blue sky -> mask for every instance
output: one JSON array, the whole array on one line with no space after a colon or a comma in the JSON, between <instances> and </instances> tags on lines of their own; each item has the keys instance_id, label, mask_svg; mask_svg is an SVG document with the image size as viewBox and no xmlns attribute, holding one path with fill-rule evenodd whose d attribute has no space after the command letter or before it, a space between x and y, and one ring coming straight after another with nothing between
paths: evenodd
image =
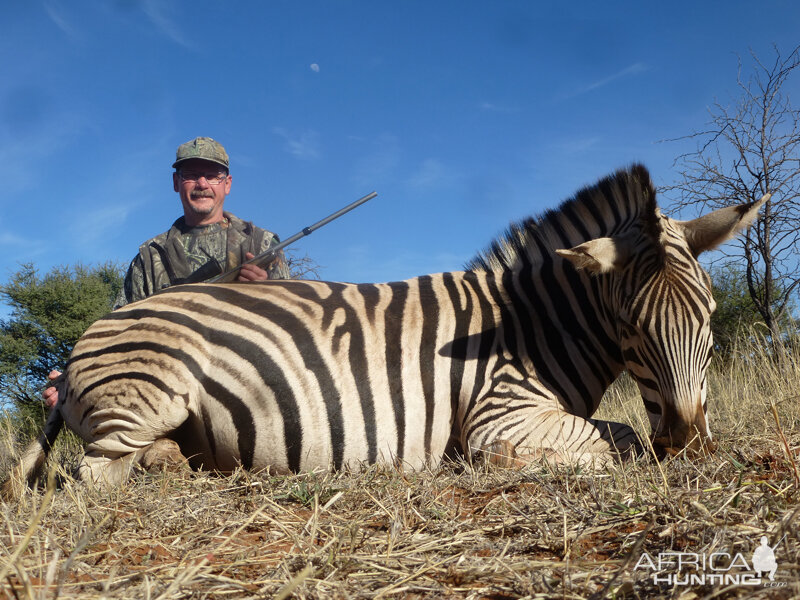
<instances>
[{"instance_id":1,"label":"blue sky","mask_svg":"<svg viewBox=\"0 0 800 600\"><path fill-rule=\"evenodd\" d=\"M225 208L285 237L374 189L380 196L296 245L317 262L324 280L382 281L459 268L512 221L550 208L584 185L634 160L646 163L658 185L674 181L673 159L693 143L658 143L702 128L714 100L725 102L736 92L737 56L749 64L749 49L770 60L774 43L787 55L800 41L800 5L796 2L482 2L458 1L192 2L157 0L6 0L0 42L0 159L6 172L0 198L0 281L6 281L22 262L32 262L44 273L55 265L131 260L141 242L165 230L181 212L172 188L170 167L178 144L202 134L225 144L232 161L233 188Z\"/></svg>"}]
</instances>

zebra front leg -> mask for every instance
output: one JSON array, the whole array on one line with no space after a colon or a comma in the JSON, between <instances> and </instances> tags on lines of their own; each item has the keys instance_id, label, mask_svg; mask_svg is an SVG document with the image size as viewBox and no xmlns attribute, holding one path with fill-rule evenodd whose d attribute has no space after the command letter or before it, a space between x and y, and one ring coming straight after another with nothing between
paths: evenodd
<instances>
[{"instance_id":1,"label":"zebra front leg","mask_svg":"<svg viewBox=\"0 0 800 600\"><path fill-rule=\"evenodd\" d=\"M78 476L82 481L93 484L112 486L118 486L125 482L130 476L132 469L138 465L148 471L160 469L169 470L189 464L187 460L183 455L177 443L171 439L161 438L134 451L127 453L121 453L117 450L111 451L103 448L102 442L94 443L89 445L77 471Z\"/></svg>"},{"instance_id":2,"label":"zebra front leg","mask_svg":"<svg viewBox=\"0 0 800 600\"><path fill-rule=\"evenodd\" d=\"M131 469L137 465L146 466L166 462L165 456L173 455L176 462L186 462L176 443L169 438L190 416L184 397L163 397L148 389L141 390L135 387L110 388L98 385L92 388L73 405L66 401L67 412L64 416L67 424L87 442L85 454L77 470L78 477L85 482L111 486L121 485L130 475Z\"/></svg>"},{"instance_id":3,"label":"zebra front leg","mask_svg":"<svg viewBox=\"0 0 800 600\"><path fill-rule=\"evenodd\" d=\"M635 454L641 454L643 447L637 434L629 426L614 422L595 419L587 419L567 413L558 407L545 409L526 407L510 411L495 419L470 428L465 427L466 445L471 455L483 455L488 461L501 466L520 467L530 463L545 460L552 464L569 464L602 467L612 461L626 459Z\"/></svg>"}]
</instances>

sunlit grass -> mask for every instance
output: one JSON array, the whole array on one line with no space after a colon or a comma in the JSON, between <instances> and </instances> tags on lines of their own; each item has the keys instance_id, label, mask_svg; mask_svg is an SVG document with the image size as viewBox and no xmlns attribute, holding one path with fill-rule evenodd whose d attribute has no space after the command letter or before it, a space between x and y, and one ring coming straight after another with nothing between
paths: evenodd
<instances>
[{"instance_id":1,"label":"sunlit grass","mask_svg":"<svg viewBox=\"0 0 800 600\"><path fill-rule=\"evenodd\" d=\"M68 476L81 452L73 437L60 441L53 461L60 486L50 500L41 489L27 493L17 504L0 504L0 572L0 597L139 598L267 598L291 591L299 598L450 597L667 598L738 597L790 598L800 595L800 540L796 519L800 506L796 456L800 447L800 355L788 349L778 360L758 343L743 344L731 365L714 364L709 374L709 416L719 450L707 460L691 461L679 456L660 463L646 457L599 472L535 465L517 472L482 464L449 463L425 472L403 473L387 467L370 467L358 472L310 473L279 477L241 471L230 477L184 471L142 474L111 492L87 488ZM778 587L667 586L654 583L649 572L633 569L642 552L741 553L749 560L761 534L776 545ZM602 416L627 422L645 436L650 428L634 382L624 376L606 393ZM6 473L22 439L13 421L0 418L0 473ZM15 563L9 562L33 522L32 536Z\"/></svg>"}]
</instances>

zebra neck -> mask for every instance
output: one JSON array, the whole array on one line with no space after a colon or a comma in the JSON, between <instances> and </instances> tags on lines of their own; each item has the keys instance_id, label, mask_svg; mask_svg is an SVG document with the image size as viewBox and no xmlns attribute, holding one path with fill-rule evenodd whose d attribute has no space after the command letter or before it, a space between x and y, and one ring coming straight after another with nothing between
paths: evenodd
<instances>
[{"instance_id":1,"label":"zebra neck","mask_svg":"<svg viewBox=\"0 0 800 600\"><path fill-rule=\"evenodd\" d=\"M513 323L515 327L504 327L506 342L510 352L516 351L530 360L538 378L563 402L577 409L577 413L589 416L594 413L606 389L623 371L623 362L617 334L609 277L592 277L578 272L561 260L544 262L532 268L506 272L501 278L506 300L504 309L509 313L502 317L504 322Z\"/></svg>"}]
</instances>

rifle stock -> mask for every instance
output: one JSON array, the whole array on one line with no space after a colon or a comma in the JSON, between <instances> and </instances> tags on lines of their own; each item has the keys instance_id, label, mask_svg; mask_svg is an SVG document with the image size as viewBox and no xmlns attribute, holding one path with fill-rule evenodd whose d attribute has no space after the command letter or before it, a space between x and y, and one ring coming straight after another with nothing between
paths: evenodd
<instances>
[{"instance_id":1,"label":"rifle stock","mask_svg":"<svg viewBox=\"0 0 800 600\"><path fill-rule=\"evenodd\" d=\"M200 283L220 274L224 270L216 258L212 258L185 278L177 280L172 285L186 284L191 283Z\"/></svg>"}]
</instances>

